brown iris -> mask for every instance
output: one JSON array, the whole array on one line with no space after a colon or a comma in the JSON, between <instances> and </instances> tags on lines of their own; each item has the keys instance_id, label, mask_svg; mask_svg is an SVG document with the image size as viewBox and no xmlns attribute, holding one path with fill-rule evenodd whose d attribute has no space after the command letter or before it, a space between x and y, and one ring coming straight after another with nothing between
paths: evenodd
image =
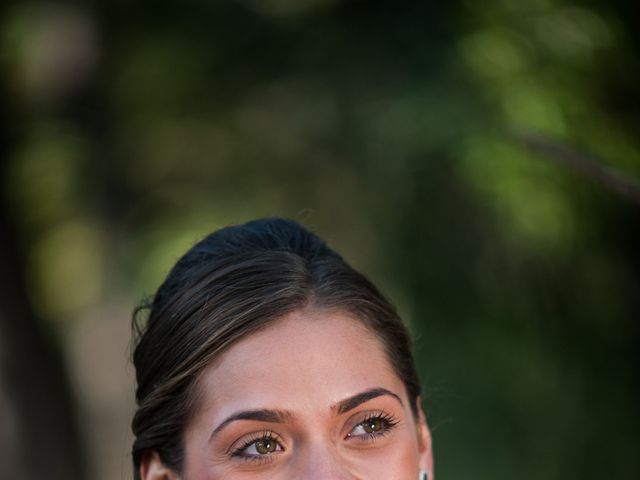
<instances>
[{"instance_id":1,"label":"brown iris","mask_svg":"<svg viewBox=\"0 0 640 480\"><path fill-rule=\"evenodd\" d=\"M366 433L375 433L380 431L383 427L383 420L380 418L373 418L366 421L362 424L363 428Z\"/></svg>"},{"instance_id":2,"label":"brown iris","mask_svg":"<svg viewBox=\"0 0 640 480\"><path fill-rule=\"evenodd\" d=\"M277 447L277 443L272 439L266 438L255 442L255 448L258 453L263 454L267 454L275 452Z\"/></svg>"}]
</instances>

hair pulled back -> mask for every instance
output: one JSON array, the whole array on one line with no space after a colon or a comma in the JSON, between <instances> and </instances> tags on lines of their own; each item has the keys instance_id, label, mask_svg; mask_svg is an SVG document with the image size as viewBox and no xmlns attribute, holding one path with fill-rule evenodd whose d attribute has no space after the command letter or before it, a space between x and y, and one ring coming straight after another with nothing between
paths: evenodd
<instances>
[{"instance_id":1,"label":"hair pulled back","mask_svg":"<svg viewBox=\"0 0 640 480\"><path fill-rule=\"evenodd\" d=\"M412 355L409 336L394 308L370 281L350 266L318 237L294 221L275 218L257 220L216 231L192 247L174 266L152 300L138 307L134 313L134 344L133 361L136 371L137 388L136 392L137 410L132 422L134 441L132 453L135 479L140 480L140 463L144 451L156 451L166 466L177 472L181 472L183 457L183 433L194 407L196 383L203 370L239 339L266 327L289 313L305 308L340 310L359 320L379 337L394 370L404 384L415 414L420 387ZM148 311L147 320L141 325L138 313Z\"/></svg>"}]
</instances>

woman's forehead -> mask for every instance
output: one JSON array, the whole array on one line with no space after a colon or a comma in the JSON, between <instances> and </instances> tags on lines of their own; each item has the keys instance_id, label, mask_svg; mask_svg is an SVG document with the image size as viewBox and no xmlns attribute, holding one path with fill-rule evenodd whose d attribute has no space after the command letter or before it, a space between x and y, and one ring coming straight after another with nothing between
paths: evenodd
<instances>
[{"instance_id":1,"label":"woman's forehead","mask_svg":"<svg viewBox=\"0 0 640 480\"><path fill-rule=\"evenodd\" d=\"M288 407L294 410L310 404L320 408L364 390L377 387L403 391L402 383L390 365L380 340L360 322L343 313L328 311L305 311L294 313L278 321L267 329L251 334L228 349L213 366L204 372L200 382L202 407L216 410L231 408L283 408Z\"/></svg>"}]
</instances>

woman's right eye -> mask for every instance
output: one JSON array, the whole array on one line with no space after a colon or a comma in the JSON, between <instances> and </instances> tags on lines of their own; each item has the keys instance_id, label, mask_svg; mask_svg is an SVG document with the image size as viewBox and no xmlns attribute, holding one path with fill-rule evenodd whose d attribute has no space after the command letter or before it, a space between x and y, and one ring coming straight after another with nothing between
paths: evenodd
<instances>
[{"instance_id":1,"label":"woman's right eye","mask_svg":"<svg viewBox=\"0 0 640 480\"><path fill-rule=\"evenodd\" d=\"M262 457L266 457L278 452L285 451L281 443L273 434L269 434L251 438L244 442L237 448L232 451L232 456L244 458L256 459Z\"/></svg>"}]
</instances>

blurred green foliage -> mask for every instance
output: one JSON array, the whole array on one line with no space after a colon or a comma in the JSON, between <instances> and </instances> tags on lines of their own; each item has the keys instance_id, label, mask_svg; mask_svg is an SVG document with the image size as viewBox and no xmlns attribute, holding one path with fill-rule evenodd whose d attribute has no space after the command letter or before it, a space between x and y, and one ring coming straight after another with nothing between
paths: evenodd
<instances>
[{"instance_id":1,"label":"blurred green foliage","mask_svg":"<svg viewBox=\"0 0 640 480\"><path fill-rule=\"evenodd\" d=\"M640 479L639 419L640 217L637 205L539 154L533 154L510 135L514 128L550 136L638 179L640 167L637 6L619 1L502 0L444 2L304 0L170 1L95 1L88 3L8 3L2 23L2 42L15 119L6 193L31 255L27 268L33 302L42 314L61 327L115 296L132 301L153 291L176 258L200 237L221 226L271 214L296 217L316 230L388 291L417 335L417 355L424 381L427 413L434 432L438 479Z\"/></svg>"}]
</instances>

